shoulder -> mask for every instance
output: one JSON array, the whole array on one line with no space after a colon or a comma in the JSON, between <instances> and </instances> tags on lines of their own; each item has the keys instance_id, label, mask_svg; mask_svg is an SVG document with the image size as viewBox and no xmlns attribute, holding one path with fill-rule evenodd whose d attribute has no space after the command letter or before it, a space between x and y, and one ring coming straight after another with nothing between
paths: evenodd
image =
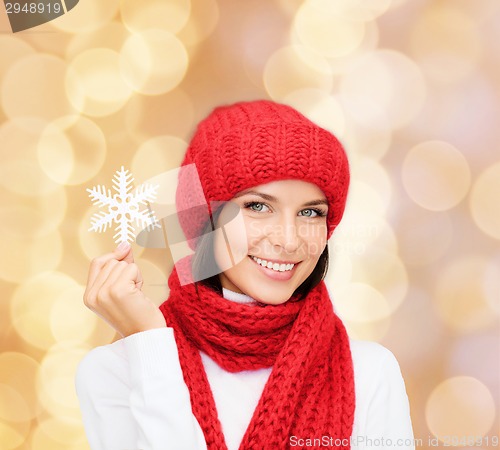
<instances>
[{"instance_id":1,"label":"shoulder","mask_svg":"<svg viewBox=\"0 0 500 450\"><path fill-rule=\"evenodd\" d=\"M380 344L373 342L352 340L351 345L351 351L353 360L356 398L355 425L352 436L357 436L363 443L363 438L368 437L375 439L382 436L387 439L400 440L409 443L413 437L408 396L406 392L405 385L398 362L392 352ZM414 449L413 445L409 444L398 448Z\"/></svg>"},{"instance_id":2,"label":"shoulder","mask_svg":"<svg viewBox=\"0 0 500 450\"><path fill-rule=\"evenodd\" d=\"M389 361L398 363L393 353L388 349L379 343L376 342L350 339L350 345L353 363L360 366L376 364Z\"/></svg>"},{"instance_id":3,"label":"shoulder","mask_svg":"<svg viewBox=\"0 0 500 450\"><path fill-rule=\"evenodd\" d=\"M356 385L361 390L372 390L384 384L402 384L403 380L399 364L396 358L392 352L381 344L375 342L355 340L350 340L351 351Z\"/></svg>"}]
</instances>

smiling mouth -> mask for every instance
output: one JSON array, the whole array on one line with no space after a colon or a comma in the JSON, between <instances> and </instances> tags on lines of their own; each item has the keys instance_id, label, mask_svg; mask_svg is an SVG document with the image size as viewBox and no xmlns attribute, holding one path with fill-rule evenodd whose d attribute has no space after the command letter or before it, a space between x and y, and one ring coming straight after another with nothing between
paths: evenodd
<instances>
[{"instance_id":1,"label":"smiling mouth","mask_svg":"<svg viewBox=\"0 0 500 450\"><path fill-rule=\"evenodd\" d=\"M280 264L280 263L269 261L250 255L248 256L258 264L265 268L270 269L276 272L287 272L292 270L298 263L284 263Z\"/></svg>"}]
</instances>

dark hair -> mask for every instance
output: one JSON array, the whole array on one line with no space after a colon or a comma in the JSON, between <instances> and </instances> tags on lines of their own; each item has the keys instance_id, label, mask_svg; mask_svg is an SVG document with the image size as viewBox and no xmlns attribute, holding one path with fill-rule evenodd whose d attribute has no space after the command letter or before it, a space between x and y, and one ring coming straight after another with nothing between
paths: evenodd
<instances>
[{"instance_id":1,"label":"dark hair","mask_svg":"<svg viewBox=\"0 0 500 450\"><path fill-rule=\"evenodd\" d=\"M195 280L202 279L198 282L213 289L222 296L222 288L218 274L205 278L203 276L204 270L207 266L216 268L218 267L214 253L214 241L212 232L216 227L212 224L216 224L222 208L214 212L211 220L206 223L202 230L202 233L198 239L192 261L192 271ZM304 299L312 289L320 283L326 275L329 263L329 258L328 245L326 245L313 271L295 291L292 296L297 296L299 300Z\"/></svg>"}]
</instances>

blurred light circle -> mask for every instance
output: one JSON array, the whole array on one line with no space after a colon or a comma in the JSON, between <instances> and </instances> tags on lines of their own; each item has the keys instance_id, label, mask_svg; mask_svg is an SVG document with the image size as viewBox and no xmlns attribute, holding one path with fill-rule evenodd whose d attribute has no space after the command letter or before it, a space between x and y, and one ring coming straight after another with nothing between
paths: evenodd
<instances>
[{"instance_id":1,"label":"blurred light circle","mask_svg":"<svg viewBox=\"0 0 500 450\"><path fill-rule=\"evenodd\" d=\"M198 44L209 37L216 27L219 20L219 10L217 2L214 0L191 0L191 13L186 24L178 34L178 36L183 43L188 46L193 46Z\"/></svg>"},{"instance_id":2,"label":"blurred light circle","mask_svg":"<svg viewBox=\"0 0 500 450\"><path fill-rule=\"evenodd\" d=\"M418 16L411 34L411 45L415 59L426 75L435 80L448 83L460 80L474 71L480 59L483 45L480 31L477 25L467 13L455 7L445 6L438 6L427 10Z\"/></svg>"},{"instance_id":3,"label":"blurred light circle","mask_svg":"<svg viewBox=\"0 0 500 450\"><path fill-rule=\"evenodd\" d=\"M407 154L402 167L402 178L405 189L414 202L426 209L433 211L444 211L452 208L462 201L470 188L471 175L467 160L460 151L448 143L440 141L428 141L413 147Z\"/></svg>"},{"instance_id":4,"label":"blurred light circle","mask_svg":"<svg viewBox=\"0 0 500 450\"><path fill-rule=\"evenodd\" d=\"M55 340L59 342L64 341L79 342L84 343L94 333L97 323L98 317L83 305L83 295L86 287L78 285L65 290L58 295L50 311L50 327Z\"/></svg>"},{"instance_id":5,"label":"blurred light circle","mask_svg":"<svg viewBox=\"0 0 500 450\"><path fill-rule=\"evenodd\" d=\"M225 47L229 50L231 57L224 62L224 69L231 72L234 70L232 66L234 60L241 61L240 66L244 71L244 75L252 85L261 91L263 87L263 72L266 64L271 55L279 48L286 44L300 44L295 33L290 33L290 27L293 17L281 15L274 2L266 2L258 9L252 8L251 3L246 3L245 11L239 13L244 19L227 26L218 26L217 33L218 39L232 43L231 47ZM266 30L256 34L255 30ZM284 42L283 38L290 36Z\"/></svg>"},{"instance_id":6,"label":"blurred light circle","mask_svg":"<svg viewBox=\"0 0 500 450\"><path fill-rule=\"evenodd\" d=\"M349 284L352 280L353 266L353 258L346 252L343 253L337 253L334 259L333 257L329 263L329 268L325 277L325 282L329 288L331 287L334 293L340 286ZM334 234L334 238L328 241L328 245L330 254L333 254L334 241L336 241L336 237Z\"/></svg>"},{"instance_id":7,"label":"blurred light circle","mask_svg":"<svg viewBox=\"0 0 500 450\"><path fill-rule=\"evenodd\" d=\"M391 313L397 310L405 299L408 291L409 282L406 268L398 256L391 252L386 250L383 245L372 245L367 248L366 252L359 257L361 261L355 265L355 269L353 273L353 278L361 280L376 289L384 298L385 302Z\"/></svg>"},{"instance_id":8,"label":"blurred light circle","mask_svg":"<svg viewBox=\"0 0 500 450\"><path fill-rule=\"evenodd\" d=\"M310 89L306 88L291 93L284 98L283 102L293 107L299 111L312 121L322 127L330 131L338 138L342 137L345 127L345 120L343 111L338 101L334 97L323 91L315 89Z\"/></svg>"},{"instance_id":9,"label":"blurred light circle","mask_svg":"<svg viewBox=\"0 0 500 450\"><path fill-rule=\"evenodd\" d=\"M0 193L3 205L0 209L0 233L5 233L20 239L27 237L42 237L53 231L57 231L57 229L64 219L67 209L67 196L65 190L60 187L55 191L42 197L21 197L11 192L0 188Z\"/></svg>"},{"instance_id":10,"label":"blurred light circle","mask_svg":"<svg viewBox=\"0 0 500 450\"><path fill-rule=\"evenodd\" d=\"M500 255L498 255L486 264L487 265L484 276L484 290L488 304L500 316L500 277L498 276L500 273Z\"/></svg>"},{"instance_id":11,"label":"blurred light circle","mask_svg":"<svg viewBox=\"0 0 500 450\"><path fill-rule=\"evenodd\" d=\"M0 418L0 441L2 444L2 450L14 450L20 447L25 441L27 437L29 430L29 426L24 427L24 430L19 430L20 426L16 423L8 422L3 422Z\"/></svg>"},{"instance_id":12,"label":"blurred light circle","mask_svg":"<svg viewBox=\"0 0 500 450\"><path fill-rule=\"evenodd\" d=\"M122 23L114 20L91 32L76 34L72 36L66 47L65 56L66 60L71 61L75 59L79 55L88 50L95 49L109 49L116 52L119 52L124 42L129 35L128 31Z\"/></svg>"},{"instance_id":13,"label":"blurred light circle","mask_svg":"<svg viewBox=\"0 0 500 450\"><path fill-rule=\"evenodd\" d=\"M8 422L23 422L31 419L32 413L26 402L20 393L8 385L0 383L0 420Z\"/></svg>"},{"instance_id":14,"label":"blurred light circle","mask_svg":"<svg viewBox=\"0 0 500 450\"><path fill-rule=\"evenodd\" d=\"M344 319L349 321L366 323L383 319L390 315L391 311L383 295L373 287L367 284L359 282L353 282L348 285L340 287L336 293L335 302L339 315Z\"/></svg>"},{"instance_id":15,"label":"blurred light circle","mask_svg":"<svg viewBox=\"0 0 500 450\"><path fill-rule=\"evenodd\" d=\"M79 54L70 64L65 81L66 90L70 101L77 110L88 115L98 117L110 115L121 109L131 96L133 91L123 78L120 71L120 54L114 50L103 48L94 48ZM82 105L82 95L84 100Z\"/></svg>"},{"instance_id":16,"label":"blurred light circle","mask_svg":"<svg viewBox=\"0 0 500 450\"><path fill-rule=\"evenodd\" d=\"M392 0L391 8L389 9L396 9L400 7L410 0Z\"/></svg>"},{"instance_id":17,"label":"blurred light circle","mask_svg":"<svg viewBox=\"0 0 500 450\"><path fill-rule=\"evenodd\" d=\"M89 446L88 441L80 436L71 428L67 426L61 429L60 434L55 437L53 428L57 425L57 421L64 421L69 422L69 418L61 418L59 417L55 419L46 419L38 424L38 426L31 432L30 446L30 450L88 450ZM61 442L66 440L71 442Z\"/></svg>"},{"instance_id":18,"label":"blurred light circle","mask_svg":"<svg viewBox=\"0 0 500 450\"><path fill-rule=\"evenodd\" d=\"M80 362L89 350L88 347L83 347L59 344L51 348L42 361L37 376L37 386L39 398L45 409L54 416L60 416L69 419L81 419L78 400L75 390L74 383L77 367Z\"/></svg>"},{"instance_id":19,"label":"blurred light circle","mask_svg":"<svg viewBox=\"0 0 500 450\"><path fill-rule=\"evenodd\" d=\"M118 11L119 0L108 0L104 1L98 0L86 0L78 3L77 7L71 10L67 13L50 22L50 25L66 33L86 33L94 31L98 29L113 19L116 15Z\"/></svg>"},{"instance_id":20,"label":"blurred light circle","mask_svg":"<svg viewBox=\"0 0 500 450\"><path fill-rule=\"evenodd\" d=\"M414 373L426 366L428 381L436 375L428 372L436 369L436 358L441 361L448 348L442 337L446 332L442 323L436 315L431 313L433 300L425 285L421 287L414 283L410 283L405 297L405 301L397 311L397 317L392 321L390 330L384 337L385 342L391 342L390 348L397 356L401 367L405 367L407 373ZM413 390L407 383L407 390ZM405 380L411 383L410 378ZM407 350L411 347L411 352Z\"/></svg>"},{"instance_id":21,"label":"blurred light circle","mask_svg":"<svg viewBox=\"0 0 500 450\"><path fill-rule=\"evenodd\" d=\"M4 280L16 283L21 283L27 279L43 271L55 269L61 262L63 250L63 245L59 230L52 231L41 238L38 236L21 236L4 231L0 236L0 246L5 254L10 257L0 259L0 278Z\"/></svg>"},{"instance_id":22,"label":"blurred light circle","mask_svg":"<svg viewBox=\"0 0 500 450\"><path fill-rule=\"evenodd\" d=\"M346 126L346 130L342 137L343 144L350 154L358 154L377 161L381 159L389 150L392 140L392 133L388 130L377 130L366 128L352 121Z\"/></svg>"},{"instance_id":23,"label":"blurred light circle","mask_svg":"<svg viewBox=\"0 0 500 450\"><path fill-rule=\"evenodd\" d=\"M377 50L362 55L350 64L346 69L340 83L340 99L345 110L357 121L366 127L378 129L395 129L408 124L420 111L424 103L426 91L424 80L417 65L405 55L392 50Z\"/></svg>"},{"instance_id":24,"label":"blurred light circle","mask_svg":"<svg viewBox=\"0 0 500 450\"><path fill-rule=\"evenodd\" d=\"M171 33L177 33L185 26L189 18L191 10L191 2L188 0L143 0L139 2L132 0L121 0L120 5L121 18L126 27L133 32L138 32L153 29L165 30Z\"/></svg>"},{"instance_id":25,"label":"blurred light circle","mask_svg":"<svg viewBox=\"0 0 500 450\"><path fill-rule=\"evenodd\" d=\"M25 440L29 432L32 414L25 400L19 392L8 385L0 383L0 441L2 444L2 450L14 449L19 447Z\"/></svg>"},{"instance_id":26,"label":"blurred light circle","mask_svg":"<svg viewBox=\"0 0 500 450\"><path fill-rule=\"evenodd\" d=\"M302 0L297 0L293 1L287 0L278 0L277 3L278 9L279 7L280 12L284 13L288 17L292 17L297 11L301 5L302 4Z\"/></svg>"},{"instance_id":27,"label":"blurred light circle","mask_svg":"<svg viewBox=\"0 0 500 450\"><path fill-rule=\"evenodd\" d=\"M488 262L485 258L479 257L461 257L442 269L438 275L435 291L435 305L440 316L450 327L461 332L470 332L485 329L495 321L495 317L486 298L484 290L484 277Z\"/></svg>"},{"instance_id":28,"label":"blurred light circle","mask_svg":"<svg viewBox=\"0 0 500 450\"><path fill-rule=\"evenodd\" d=\"M74 106L68 100L64 87L64 81L66 74L66 63L59 58L48 54L39 53L28 55L14 63L6 73L3 79L0 93L1 105L7 116L11 118L22 117L33 117L51 121L61 116L74 113Z\"/></svg>"},{"instance_id":29,"label":"blurred light circle","mask_svg":"<svg viewBox=\"0 0 500 450\"><path fill-rule=\"evenodd\" d=\"M344 253L350 254L354 257L363 257L368 248L375 244L383 248L391 254L397 254L398 245L396 237L392 228L382 216L372 213L368 210L361 210L355 207L349 206L353 203L349 200L342 220L335 231L336 237L333 243L333 254Z\"/></svg>"},{"instance_id":30,"label":"blurred light circle","mask_svg":"<svg viewBox=\"0 0 500 450\"><path fill-rule=\"evenodd\" d=\"M18 409L14 406L15 411L13 416L19 421L29 421L39 415L41 411L37 396L35 381L36 373L39 367L39 363L29 356L19 352L4 352L0 354L0 383L7 386L15 391L17 395L14 394L16 398L22 397L22 405Z\"/></svg>"},{"instance_id":31,"label":"blurred light circle","mask_svg":"<svg viewBox=\"0 0 500 450\"><path fill-rule=\"evenodd\" d=\"M484 234L496 239L500 239L500 203L498 197L500 190L500 162L497 162L484 170L478 177L474 183L470 198L470 209L472 213L472 217L475 223Z\"/></svg>"},{"instance_id":32,"label":"blurred light circle","mask_svg":"<svg viewBox=\"0 0 500 450\"><path fill-rule=\"evenodd\" d=\"M48 437L59 443L64 444L69 446L77 444L88 444L83 426L82 421L78 419L67 418L62 416L50 417L39 422L39 427L44 433Z\"/></svg>"},{"instance_id":33,"label":"blurred light circle","mask_svg":"<svg viewBox=\"0 0 500 450\"><path fill-rule=\"evenodd\" d=\"M432 87L423 109L408 128L409 132L416 136L437 136L446 141L456 143L466 156L471 166L476 169L492 164L498 157L495 145L497 139L495 134L496 130L493 118L497 116L498 104L495 84L487 73L477 70L475 74L461 81L460 85L452 85L448 86L432 83ZM481 113L471 113L480 111Z\"/></svg>"},{"instance_id":34,"label":"blurred light circle","mask_svg":"<svg viewBox=\"0 0 500 450\"><path fill-rule=\"evenodd\" d=\"M22 39L8 34L0 34L0 48L3 50L0 54L0 86L2 83L3 74L18 60L23 58L28 55L33 54L35 51L31 45Z\"/></svg>"},{"instance_id":35,"label":"blurred light circle","mask_svg":"<svg viewBox=\"0 0 500 450\"><path fill-rule=\"evenodd\" d=\"M350 201L356 205L363 205L362 209L376 215L384 215L387 211L391 202L392 198L393 187L386 169L379 163L370 158L359 158L351 168L352 173L355 179L352 185L353 189L350 195L354 196Z\"/></svg>"},{"instance_id":36,"label":"blurred light circle","mask_svg":"<svg viewBox=\"0 0 500 450\"><path fill-rule=\"evenodd\" d=\"M387 207L386 201L379 192L371 186L359 178L350 182L349 190L350 202L353 204L361 205L364 212L375 215L383 215Z\"/></svg>"},{"instance_id":37,"label":"blurred light circle","mask_svg":"<svg viewBox=\"0 0 500 450\"><path fill-rule=\"evenodd\" d=\"M337 7L337 2L322 2L325 7L318 7L317 1L305 1L295 16L294 25L294 31L297 33L300 43L317 51L326 57L336 57L348 54L355 50L362 42L364 35L364 22L350 20L349 14L346 16L338 14Z\"/></svg>"},{"instance_id":38,"label":"blurred light circle","mask_svg":"<svg viewBox=\"0 0 500 450\"><path fill-rule=\"evenodd\" d=\"M36 149L40 135L40 131L47 123L38 120L22 119L14 119L7 121L0 125L0 158L2 162L0 166L0 184L12 192L26 196L42 196L57 190L60 187L44 173L36 162Z\"/></svg>"},{"instance_id":39,"label":"blurred light circle","mask_svg":"<svg viewBox=\"0 0 500 450\"><path fill-rule=\"evenodd\" d=\"M425 413L428 426L432 433L443 441L443 436L466 439L471 436L482 437L488 432L493 423L495 416L495 403L489 390L478 380L472 377L464 376L457 376L445 380L436 387L427 400Z\"/></svg>"},{"instance_id":40,"label":"blurred light circle","mask_svg":"<svg viewBox=\"0 0 500 450\"><path fill-rule=\"evenodd\" d=\"M450 248L454 233L454 228L448 213L444 212L432 212L427 210L408 207L401 215L398 221L398 240L400 247L400 253L406 264L417 266L426 266L440 259Z\"/></svg>"},{"instance_id":41,"label":"blurred light circle","mask_svg":"<svg viewBox=\"0 0 500 450\"><path fill-rule=\"evenodd\" d=\"M102 167L106 156L106 139L100 128L93 121L80 116L76 120L72 117L63 117L47 125L40 137L37 149L38 160L41 167L48 176L59 184L76 185L87 181L96 175Z\"/></svg>"},{"instance_id":42,"label":"blurred light circle","mask_svg":"<svg viewBox=\"0 0 500 450\"><path fill-rule=\"evenodd\" d=\"M47 177L35 160L31 160L21 157L17 159L8 160L1 165L0 172L1 184L10 191L16 194L28 196L41 196L53 193L59 186Z\"/></svg>"},{"instance_id":43,"label":"blurred light circle","mask_svg":"<svg viewBox=\"0 0 500 450\"><path fill-rule=\"evenodd\" d=\"M337 0L333 2L329 0L307 0L306 4L308 4L309 8L313 8L319 13L330 14L334 14L342 18L354 21L372 21L384 13L389 7L391 3L391 0Z\"/></svg>"},{"instance_id":44,"label":"blurred light circle","mask_svg":"<svg viewBox=\"0 0 500 450\"><path fill-rule=\"evenodd\" d=\"M270 57L265 66L263 76L265 87L271 98L278 101L283 99L292 92L305 88L309 88L318 89L327 92L331 91L333 84L332 71L326 59L320 54L306 46L296 45L282 48L278 50Z\"/></svg>"},{"instance_id":45,"label":"blurred light circle","mask_svg":"<svg viewBox=\"0 0 500 450\"><path fill-rule=\"evenodd\" d=\"M178 137L172 136L156 136L142 143L134 155L131 165L131 170L135 177L137 182L144 182L150 178L170 169L174 169L179 167L183 159L187 147L187 143Z\"/></svg>"},{"instance_id":46,"label":"blurred light circle","mask_svg":"<svg viewBox=\"0 0 500 450\"><path fill-rule=\"evenodd\" d=\"M352 65L358 58L365 54L373 51L379 46L380 34L378 23L375 21L370 21L363 24L364 27L363 38L359 45L351 52L342 56L332 57L334 58L327 58L334 75L343 75ZM292 36L293 39L296 36Z\"/></svg>"},{"instance_id":47,"label":"blurred light circle","mask_svg":"<svg viewBox=\"0 0 500 450\"><path fill-rule=\"evenodd\" d=\"M59 294L70 288L77 286L76 280L61 272L54 271L50 272L43 272L27 280L15 290L10 302L10 312L11 322L16 332L27 342L37 348L45 350L52 346L55 342L50 326L50 312Z\"/></svg>"},{"instance_id":48,"label":"blurred light circle","mask_svg":"<svg viewBox=\"0 0 500 450\"><path fill-rule=\"evenodd\" d=\"M500 343L498 337L498 329L493 328L480 334L458 336L448 357L448 361L447 372L451 374L461 374L465 373L478 379L493 393L499 392L500 386Z\"/></svg>"},{"instance_id":49,"label":"blurred light circle","mask_svg":"<svg viewBox=\"0 0 500 450\"><path fill-rule=\"evenodd\" d=\"M392 324L391 316L387 316L380 319L367 322L357 322L343 319L347 332L351 339L372 341L379 342L384 339Z\"/></svg>"},{"instance_id":50,"label":"blurred light circle","mask_svg":"<svg viewBox=\"0 0 500 450\"><path fill-rule=\"evenodd\" d=\"M172 135L187 138L192 133L192 129L194 125L194 106L192 100L180 89L178 88L166 94L152 96L134 95L125 107L125 122L128 132L136 139L141 142L149 139L153 136Z\"/></svg>"},{"instance_id":51,"label":"blurred light circle","mask_svg":"<svg viewBox=\"0 0 500 450\"><path fill-rule=\"evenodd\" d=\"M168 92L178 86L185 76L189 61L187 52L182 43L176 36L166 31L155 29L150 29L130 36L123 45L120 55L120 66L122 75L126 81L134 90L147 95L156 95Z\"/></svg>"}]
</instances>

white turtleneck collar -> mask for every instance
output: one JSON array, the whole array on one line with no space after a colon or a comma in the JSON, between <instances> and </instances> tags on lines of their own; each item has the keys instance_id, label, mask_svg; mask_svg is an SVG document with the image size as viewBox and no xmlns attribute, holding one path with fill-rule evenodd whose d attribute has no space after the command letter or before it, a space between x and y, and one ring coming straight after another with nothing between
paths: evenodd
<instances>
[{"instance_id":1,"label":"white turtleneck collar","mask_svg":"<svg viewBox=\"0 0 500 450\"><path fill-rule=\"evenodd\" d=\"M244 304L257 304L257 302L251 297L245 294L232 291L223 287L222 289L224 298L237 303Z\"/></svg>"}]
</instances>

